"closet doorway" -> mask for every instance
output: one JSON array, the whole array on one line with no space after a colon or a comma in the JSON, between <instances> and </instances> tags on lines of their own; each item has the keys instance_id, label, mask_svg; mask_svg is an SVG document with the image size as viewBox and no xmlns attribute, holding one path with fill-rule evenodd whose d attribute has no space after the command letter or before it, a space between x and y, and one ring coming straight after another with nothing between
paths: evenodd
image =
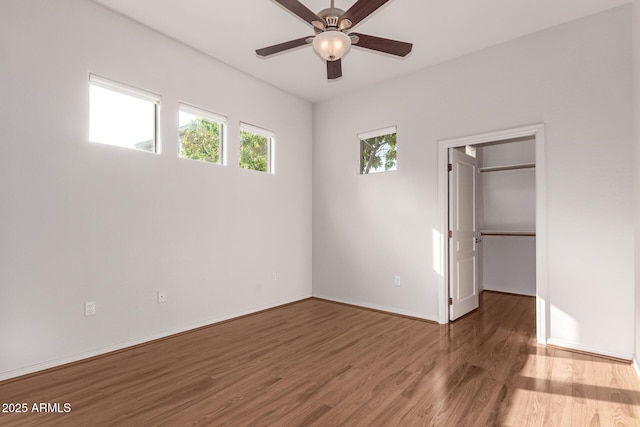
<instances>
[{"instance_id":1,"label":"closet doorway","mask_svg":"<svg viewBox=\"0 0 640 427\"><path fill-rule=\"evenodd\" d=\"M546 192L544 154L544 124L439 141L439 199L441 214L440 247L433 248L441 254L440 306L439 323L446 323L476 309L479 293L483 289L536 296L536 325L538 342L545 344L547 339L548 311L546 265Z\"/></svg>"}]
</instances>

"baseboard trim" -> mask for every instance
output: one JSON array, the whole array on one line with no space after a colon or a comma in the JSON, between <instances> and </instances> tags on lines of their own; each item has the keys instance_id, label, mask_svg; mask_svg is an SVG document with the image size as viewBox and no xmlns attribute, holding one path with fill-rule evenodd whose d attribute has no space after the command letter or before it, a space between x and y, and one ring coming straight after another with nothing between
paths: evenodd
<instances>
[{"instance_id":1,"label":"baseboard trim","mask_svg":"<svg viewBox=\"0 0 640 427\"><path fill-rule=\"evenodd\" d=\"M312 299L324 301L339 304L356 308L369 310L385 314L398 316L414 320L418 320L436 324L439 324L436 317L431 318L406 311L392 308L364 303L357 303L320 295L313 295Z\"/></svg>"},{"instance_id":2,"label":"baseboard trim","mask_svg":"<svg viewBox=\"0 0 640 427\"><path fill-rule=\"evenodd\" d=\"M587 355L601 357L620 362L631 363L633 358L632 355L611 352L600 349L582 345L552 338L547 339L547 346L556 347L562 349L586 354Z\"/></svg>"},{"instance_id":3,"label":"baseboard trim","mask_svg":"<svg viewBox=\"0 0 640 427\"><path fill-rule=\"evenodd\" d=\"M499 294L512 296L525 297L532 298L536 298L536 295L521 294L509 292L495 290L485 289L484 289L480 292L485 292L495 294Z\"/></svg>"},{"instance_id":4,"label":"baseboard trim","mask_svg":"<svg viewBox=\"0 0 640 427\"><path fill-rule=\"evenodd\" d=\"M152 334L116 344L54 360L0 373L0 384L15 381L22 380L31 376L39 375L68 367L142 347L178 336L195 332L207 328L251 316L270 311L311 299L312 295L306 295L278 303L235 313L225 316L213 318L181 327Z\"/></svg>"}]
</instances>

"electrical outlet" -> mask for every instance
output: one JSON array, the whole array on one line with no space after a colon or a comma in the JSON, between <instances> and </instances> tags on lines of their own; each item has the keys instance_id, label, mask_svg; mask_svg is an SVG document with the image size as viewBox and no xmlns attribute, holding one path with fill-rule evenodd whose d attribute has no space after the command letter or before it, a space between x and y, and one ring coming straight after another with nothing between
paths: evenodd
<instances>
[{"instance_id":1,"label":"electrical outlet","mask_svg":"<svg viewBox=\"0 0 640 427\"><path fill-rule=\"evenodd\" d=\"M96 314L96 302L94 301L88 301L86 302L85 303L85 316L92 316Z\"/></svg>"},{"instance_id":2,"label":"electrical outlet","mask_svg":"<svg viewBox=\"0 0 640 427\"><path fill-rule=\"evenodd\" d=\"M398 286L399 288L400 284L401 279L399 275L395 275L394 278L394 286Z\"/></svg>"},{"instance_id":3,"label":"electrical outlet","mask_svg":"<svg viewBox=\"0 0 640 427\"><path fill-rule=\"evenodd\" d=\"M157 301L158 303L162 303L166 302L166 293L163 291L158 291L157 294Z\"/></svg>"},{"instance_id":4,"label":"electrical outlet","mask_svg":"<svg viewBox=\"0 0 640 427\"><path fill-rule=\"evenodd\" d=\"M276 272L272 272L272 280L273 282L277 281L277 274Z\"/></svg>"}]
</instances>

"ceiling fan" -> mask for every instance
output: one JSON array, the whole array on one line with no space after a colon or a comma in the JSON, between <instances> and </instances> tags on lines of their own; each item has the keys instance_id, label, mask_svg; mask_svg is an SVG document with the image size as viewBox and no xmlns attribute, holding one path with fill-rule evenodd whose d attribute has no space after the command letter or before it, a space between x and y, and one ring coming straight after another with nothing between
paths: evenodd
<instances>
[{"instance_id":1,"label":"ceiling fan","mask_svg":"<svg viewBox=\"0 0 640 427\"><path fill-rule=\"evenodd\" d=\"M352 45L381 52L403 57L410 53L413 44L359 33L349 33L348 31L379 8L390 0L357 0L346 12L334 6L334 0L331 0L331 7L323 10L316 14L297 0L274 0L291 12L310 24L314 27L315 35L292 40L271 46L256 50L256 54L264 57L309 44L313 45L314 50L327 62L327 78L331 80L342 76L341 58L347 53Z\"/></svg>"}]
</instances>

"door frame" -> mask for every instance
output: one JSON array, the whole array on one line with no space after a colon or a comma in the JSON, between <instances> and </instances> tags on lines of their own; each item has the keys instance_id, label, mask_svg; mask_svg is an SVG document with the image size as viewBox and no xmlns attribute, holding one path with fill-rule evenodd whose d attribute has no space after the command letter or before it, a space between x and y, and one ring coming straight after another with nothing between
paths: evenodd
<instances>
[{"instance_id":1,"label":"door frame","mask_svg":"<svg viewBox=\"0 0 640 427\"><path fill-rule=\"evenodd\" d=\"M524 137L535 137L535 142L536 228L536 331L537 341L542 344L546 344L548 338L549 312L547 262L547 199L545 149L545 128L544 123L455 138L438 140L438 200L441 219L440 234L440 248L434 247L434 251L440 250L440 269L438 293L439 297L439 323L444 324L449 322L449 308L448 304L449 290L449 282L448 273L449 269L448 240L448 218L449 214L448 197L448 149L468 145L472 145Z\"/></svg>"}]
</instances>

